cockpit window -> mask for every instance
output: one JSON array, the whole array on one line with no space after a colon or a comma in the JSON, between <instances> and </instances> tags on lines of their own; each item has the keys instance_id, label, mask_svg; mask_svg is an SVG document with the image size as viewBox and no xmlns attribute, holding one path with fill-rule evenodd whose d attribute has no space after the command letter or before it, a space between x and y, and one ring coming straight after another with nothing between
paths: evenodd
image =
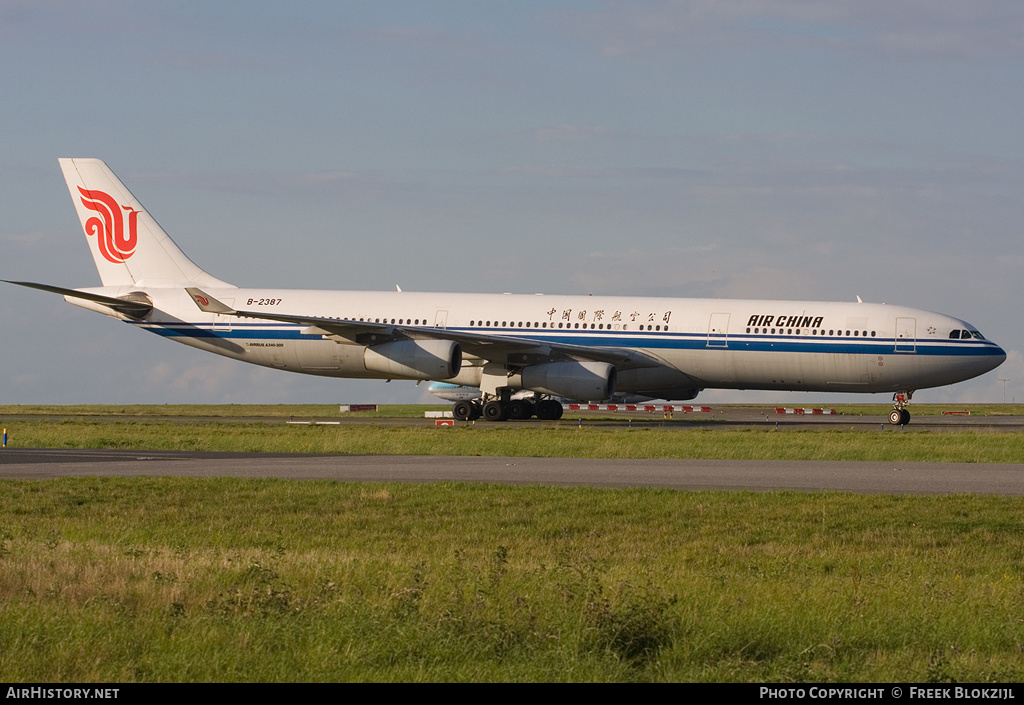
<instances>
[{"instance_id":1,"label":"cockpit window","mask_svg":"<svg viewBox=\"0 0 1024 705\"><path fill-rule=\"evenodd\" d=\"M971 331L967 330L953 330L949 335L949 339L971 339L972 337L979 340L985 340L985 338L979 331L975 330Z\"/></svg>"}]
</instances>

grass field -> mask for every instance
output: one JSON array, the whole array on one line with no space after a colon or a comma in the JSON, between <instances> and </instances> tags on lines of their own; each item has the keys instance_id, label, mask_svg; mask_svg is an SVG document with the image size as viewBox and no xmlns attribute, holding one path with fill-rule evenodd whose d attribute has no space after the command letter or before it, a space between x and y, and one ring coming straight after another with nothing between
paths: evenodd
<instances>
[{"instance_id":1,"label":"grass field","mask_svg":"<svg viewBox=\"0 0 1024 705\"><path fill-rule=\"evenodd\" d=\"M858 496L834 493L717 493L457 485L352 484L224 479L116 478L5 482L0 500L0 670L8 681L715 681L1017 682L1024 678L1024 523L1018 498Z\"/></svg>"},{"instance_id":2,"label":"grass field","mask_svg":"<svg viewBox=\"0 0 1024 705\"><path fill-rule=\"evenodd\" d=\"M694 492L442 484L404 485L229 479L137 478L71 478L0 482L0 671L8 682L253 681L563 681L1020 682L1024 672L1024 498L965 496L860 496L844 493ZM1017 433L911 433L642 430L496 425L449 429L382 426L310 427L261 422L166 423L127 407L100 421L96 407L60 421L24 421L24 406L13 435L18 445L609 457L747 457L914 460L946 455L961 462L1024 462L1024 443Z\"/></svg>"},{"instance_id":3,"label":"grass field","mask_svg":"<svg viewBox=\"0 0 1024 705\"><path fill-rule=\"evenodd\" d=\"M236 422L170 423L145 416L97 418L72 416L58 421L10 421L10 445L24 447L91 448L330 453L620 458L625 459L657 458L912 461L983 463L1024 463L1024 438L1019 434L976 431L898 433L756 429L751 430L655 428L609 429L596 426L579 427L571 421L554 425L486 424L448 428L363 424L336 426L293 426L279 422Z\"/></svg>"}]
</instances>

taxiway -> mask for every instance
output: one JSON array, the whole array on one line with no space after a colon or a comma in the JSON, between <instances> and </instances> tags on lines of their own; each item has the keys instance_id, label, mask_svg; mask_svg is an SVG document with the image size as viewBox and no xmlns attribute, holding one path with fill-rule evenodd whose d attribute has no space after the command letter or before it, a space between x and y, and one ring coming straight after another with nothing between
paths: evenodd
<instances>
[{"instance_id":1,"label":"taxiway","mask_svg":"<svg viewBox=\"0 0 1024 705\"><path fill-rule=\"evenodd\" d=\"M974 493L979 494L1024 495L1024 464L913 463L860 462L697 460L627 460L559 458L414 456L343 455L46 449L7 448L0 452L0 479L39 479L72 476L170 476L203 477L219 476L355 482L474 482L562 486L643 487L688 490L818 491L825 490L867 493L932 494Z\"/></svg>"}]
</instances>

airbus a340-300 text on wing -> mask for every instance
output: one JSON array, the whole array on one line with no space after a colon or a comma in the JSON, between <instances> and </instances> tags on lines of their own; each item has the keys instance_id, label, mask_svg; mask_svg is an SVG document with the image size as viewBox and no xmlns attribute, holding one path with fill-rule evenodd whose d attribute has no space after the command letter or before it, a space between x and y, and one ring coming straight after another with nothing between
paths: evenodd
<instances>
[{"instance_id":1,"label":"airbus a340-300 text on wing","mask_svg":"<svg viewBox=\"0 0 1024 705\"><path fill-rule=\"evenodd\" d=\"M459 419L558 418L562 410L559 398L597 402L618 393L671 400L690 400L705 388L893 393L892 423L909 422L906 405L915 390L952 384L989 372L1005 360L1005 352L965 321L941 314L886 304L822 302L589 296L298 290L240 288L213 277L189 260L113 173L100 159L59 159L103 286L77 289L25 282L12 282L64 295L66 301L188 345L246 362L295 372L336 377L446 381L479 389L479 398L456 401L453 414Z\"/></svg>"}]
</instances>

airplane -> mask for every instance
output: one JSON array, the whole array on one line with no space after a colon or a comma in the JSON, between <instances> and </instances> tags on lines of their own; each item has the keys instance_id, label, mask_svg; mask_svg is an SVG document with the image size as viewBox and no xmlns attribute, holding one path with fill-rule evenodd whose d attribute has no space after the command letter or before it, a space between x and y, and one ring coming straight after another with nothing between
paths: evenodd
<instances>
[{"instance_id":1,"label":"airplane","mask_svg":"<svg viewBox=\"0 0 1024 705\"><path fill-rule=\"evenodd\" d=\"M63 295L66 301L175 341L245 362L295 372L332 377L443 381L480 390L475 398L455 401L452 414L459 420L558 419L563 411L558 398L601 402L618 393L670 400L689 400L708 388L832 392L893 393L892 424L909 423L908 405L915 390L953 384L988 372L1003 363L1007 354L968 322L942 314L893 305L858 302L826 302L598 296L297 290L241 288L213 277L187 257L101 159L58 159L103 285L76 289L22 281L8 282Z\"/></svg>"}]
</instances>

